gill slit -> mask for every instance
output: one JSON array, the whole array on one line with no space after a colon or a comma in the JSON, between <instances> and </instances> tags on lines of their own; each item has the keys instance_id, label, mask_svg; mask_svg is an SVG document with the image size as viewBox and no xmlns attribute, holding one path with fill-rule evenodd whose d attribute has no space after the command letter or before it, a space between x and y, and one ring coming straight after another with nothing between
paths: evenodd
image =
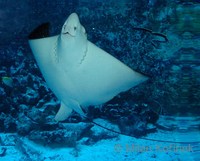
<instances>
[{"instance_id":1,"label":"gill slit","mask_svg":"<svg viewBox=\"0 0 200 161\"><path fill-rule=\"evenodd\" d=\"M88 48L88 43L85 51L84 50L84 54L82 58L83 59L81 59L79 64L81 65L86 57L87 56Z\"/></svg>"}]
</instances>

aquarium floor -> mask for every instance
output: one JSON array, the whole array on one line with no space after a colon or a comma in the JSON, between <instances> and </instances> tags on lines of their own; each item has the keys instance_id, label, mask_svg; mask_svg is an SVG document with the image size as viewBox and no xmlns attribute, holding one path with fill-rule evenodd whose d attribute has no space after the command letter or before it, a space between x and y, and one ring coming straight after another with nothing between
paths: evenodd
<instances>
[{"instance_id":1,"label":"aquarium floor","mask_svg":"<svg viewBox=\"0 0 200 161\"><path fill-rule=\"evenodd\" d=\"M160 160L171 161L188 160L193 161L197 161L200 156L199 151L200 150L199 145L189 145L191 144L180 145L169 143L158 142L143 140L121 135L117 138L113 139L102 140L92 145L84 145L83 142L88 139L86 138L79 141L76 146L72 147L56 147L44 146L36 144L29 140L25 137L19 137L15 134L0 134L1 140L6 140L8 141L3 143L5 144L0 146L0 161L36 161L34 160L41 161L92 161L90 160L100 161L104 160L111 161L121 160L126 161L155 161ZM151 134L151 138L167 139L165 134L159 132L155 134ZM181 152L181 148L185 148ZM193 135L197 135L196 133Z\"/></svg>"}]
</instances>

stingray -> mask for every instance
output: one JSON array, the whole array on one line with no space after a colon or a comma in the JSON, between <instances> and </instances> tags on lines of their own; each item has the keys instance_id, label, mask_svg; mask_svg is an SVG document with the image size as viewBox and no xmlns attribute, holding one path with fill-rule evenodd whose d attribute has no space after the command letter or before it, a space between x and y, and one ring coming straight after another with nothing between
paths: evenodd
<instances>
[{"instance_id":1,"label":"stingray","mask_svg":"<svg viewBox=\"0 0 200 161\"><path fill-rule=\"evenodd\" d=\"M61 33L59 35L47 37L49 33L42 31L50 25L44 24L35 29L29 36L29 43L37 63L48 86L60 101L61 103L60 108L55 117L55 121L63 121L70 115L73 110L77 112L84 118L85 114L82 109L84 109L92 105L97 105L105 103L120 93L126 91L148 79L146 76L133 70L117 59L88 40L85 28L82 26L76 13L72 13L67 19L62 27Z\"/></svg>"}]
</instances>

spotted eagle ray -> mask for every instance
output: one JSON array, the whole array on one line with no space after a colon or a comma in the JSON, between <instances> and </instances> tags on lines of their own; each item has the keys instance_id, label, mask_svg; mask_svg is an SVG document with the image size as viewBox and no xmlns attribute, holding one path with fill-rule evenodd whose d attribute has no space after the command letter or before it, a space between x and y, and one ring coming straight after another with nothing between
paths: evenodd
<instances>
[{"instance_id":1,"label":"spotted eagle ray","mask_svg":"<svg viewBox=\"0 0 200 161\"><path fill-rule=\"evenodd\" d=\"M92 105L97 105L105 103L121 92L124 92L148 79L147 77L133 70L117 59L88 40L85 28L82 26L76 13L72 13L65 22L59 35L48 37L37 37L43 33L41 29L46 25L42 25L33 31L29 36L29 43L36 61L47 84L56 96L61 102L60 108L55 117L55 121L63 121L70 115L73 110L77 112L82 116L86 116L85 115L82 109Z\"/></svg>"}]
</instances>

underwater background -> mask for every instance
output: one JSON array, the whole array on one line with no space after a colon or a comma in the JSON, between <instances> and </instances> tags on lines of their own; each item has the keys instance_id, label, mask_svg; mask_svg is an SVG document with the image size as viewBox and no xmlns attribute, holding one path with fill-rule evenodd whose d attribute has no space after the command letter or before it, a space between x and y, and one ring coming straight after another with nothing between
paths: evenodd
<instances>
[{"instance_id":1,"label":"underwater background","mask_svg":"<svg viewBox=\"0 0 200 161\"><path fill-rule=\"evenodd\" d=\"M0 2L0 74L1 78L0 89L0 160L16 161L20 160L31 161L56 161L114 160L122 160L131 161L148 160L153 161L162 160L171 161L186 160L197 161L200 157L200 42L200 1L195 0L90 0L43 0L39 1L29 0L6 0ZM88 107L87 116L90 120L85 119L75 112L65 121L58 123L53 119L59 108L59 101L47 86L28 45L28 36L33 29L45 22L50 22L51 26L50 35L60 34L62 26L69 15L74 12L78 13L81 24L85 27L89 40L115 57L133 69L148 76L149 80L137 86L126 92L121 93L108 102L102 105Z\"/></svg>"}]
</instances>

